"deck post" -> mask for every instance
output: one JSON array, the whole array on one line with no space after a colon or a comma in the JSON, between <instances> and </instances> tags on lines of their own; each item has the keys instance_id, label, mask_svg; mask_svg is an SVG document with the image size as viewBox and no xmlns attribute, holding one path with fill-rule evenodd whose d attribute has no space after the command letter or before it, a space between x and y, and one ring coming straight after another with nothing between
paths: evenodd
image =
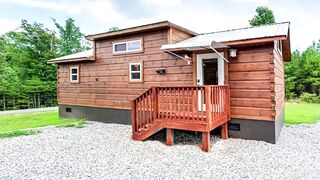
<instances>
[{"instance_id":1,"label":"deck post","mask_svg":"<svg viewBox=\"0 0 320 180\"><path fill-rule=\"evenodd\" d=\"M206 119L209 132L211 129L212 119L211 106L212 108L211 93L211 89L208 85L206 88L205 86L205 92L206 108Z\"/></svg>"},{"instance_id":2,"label":"deck post","mask_svg":"<svg viewBox=\"0 0 320 180\"><path fill-rule=\"evenodd\" d=\"M131 112L132 128L132 139L135 139L136 125L137 124L136 121L136 106L135 101L131 101Z\"/></svg>"},{"instance_id":3,"label":"deck post","mask_svg":"<svg viewBox=\"0 0 320 180\"><path fill-rule=\"evenodd\" d=\"M167 128L166 131L166 144L169 146L173 145L174 139L174 130L170 128Z\"/></svg>"},{"instance_id":4,"label":"deck post","mask_svg":"<svg viewBox=\"0 0 320 180\"><path fill-rule=\"evenodd\" d=\"M153 112L154 120L157 120L158 116L158 96L156 87L152 87L153 102Z\"/></svg>"},{"instance_id":5,"label":"deck post","mask_svg":"<svg viewBox=\"0 0 320 180\"><path fill-rule=\"evenodd\" d=\"M202 150L206 152L209 152L210 150L210 145L211 147L210 142L210 131L208 132L202 132Z\"/></svg>"},{"instance_id":6,"label":"deck post","mask_svg":"<svg viewBox=\"0 0 320 180\"><path fill-rule=\"evenodd\" d=\"M227 122L223 124L221 130L221 135L222 139L228 139L228 123Z\"/></svg>"}]
</instances>

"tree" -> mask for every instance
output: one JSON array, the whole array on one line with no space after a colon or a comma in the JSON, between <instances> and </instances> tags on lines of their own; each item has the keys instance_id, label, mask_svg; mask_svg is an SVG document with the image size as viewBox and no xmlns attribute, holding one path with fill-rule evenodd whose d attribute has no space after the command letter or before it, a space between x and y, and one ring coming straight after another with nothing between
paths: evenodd
<instances>
[{"instance_id":1,"label":"tree","mask_svg":"<svg viewBox=\"0 0 320 180\"><path fill-rule=\"evenodd\" d=\"M108 31L109 32L118 31L120 29L117 27L110 27Z\"/></svg>"},{"instance_id":2,"label":"tree","mask_svg":"<svg viewBox=\"0 0 320 180\"><path fill-rule=\"evenodd\" d=\"M65 54L61 54L62 49L64 53L68 54L80 51L88 47L84 46L82 41L84 36L79 30L79 28L75 25L73 20L69 18L66 21L66 26L61 28L59 31L60 38L56 37L56 32L45 27L40 23L35 22L31 23L25 20L21 21L20 29L8 32L0 37L0 109L5 110L13 109L34 108L45 106L51 106L56 105L56 93L57 89L56 72L56 66L47 64L47 60L55 58Z\"/></svg>"},{"instance_id":3,"label":"tree","mask_svg":"<svg viewBox=\"0 0 320 180\"><path fill-rule=\"evenodd\" d=\"M27 101L29 96L37 96L37 103L41 99L41 95L45 93L50 93L55 94L57 88L53 85L56 81L56 67L47 64L47 60L57 57L57 53L59 45L59 39L55 36L55 32L46 28L41 24L35 22L31 24L25 20L21 20L20 31L11 31L2 36L0 52L1 58L1 66L6 67L1 70L0 94L2 97L2 103L4 111L10 104L10 109L14 109L19 108L18 101L23 105ZM37 81L38 83L31 84L27 83L30 81ZM39 107L40 103L36 106L33 100L32 107ZM27 91L31 87L37 90L35 91ZM52 86L52 88L48 88L48 86Z\"/></svg>"},{"instance_id":4,"label":"tree","mask_svg":"<svg viewBox=\"0 0 320 180\"><path fill-rule=\"evenodd\" d=\"M256 8L256 13L257 13L249 22L251 26L258 26L262 25L275 23L275 18L273 14L272 9L271 11L268 7L262 6L260 6Z\"/></svg>"},{"instance_id":5,"label":"tree","mask_svg":"<svg viewBox=\"0 0 320 180\"><path fill-rule=\"evenodd\" d=\"M59 24L56 20L52 18L53 21L55 25L58 29L59 31L58 35L59 33L60 44L59 53L61 56L73 54L90 48L89 43L89 42L84 39L84 34L82 33L81 32L79 27L75 25L75 21L71 18L67 18L69 19L65 20L65 25L63 26Z\"/></svg>"},{"instance_id":6,"label":"tree","mask_svg":"<svg viewBox=\"0 0 320 180\"><path fill-rule=\"evenodd\" d=\"M292 61L285 64L285 76L286 94L287 98L296 97L300 97L303 93L307 93L316 94L320 97L320 43L315 43L302 52L296 51L292 53Z\"/></svg>"}]
</instances>

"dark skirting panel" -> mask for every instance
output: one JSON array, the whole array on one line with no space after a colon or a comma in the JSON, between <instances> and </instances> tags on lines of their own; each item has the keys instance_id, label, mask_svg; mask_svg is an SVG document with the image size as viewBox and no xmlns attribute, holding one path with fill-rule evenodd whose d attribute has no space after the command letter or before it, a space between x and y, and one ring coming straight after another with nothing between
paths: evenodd
<instances>
[{"instance_id":1,"label":"dark skirting panel","mask_svg":"<svg viewBox=\"0 0 320 180\"><path fill-rule=\"evenodd\" d=\"M284 117L284 111L278 117L278 118L275 122L273 121L256 120L240 119L233 119L229 122L228 127L229 136L232 137L253 140L259 140L264 141L275 144L280 134L283 125ZM92 121L95 121L107 123L115 123L120 124L131 125L131 110L126 110L106 108L90 107L83 106L65 105L59 105L59 113L60 117L65 118L80 118Z\"/></svg>"},{"instance_id":2,"label":"dark skirting panel","mask_svg":"<svg viewBox=\"0 0 320 180\"><path fill-rule=\"evenodd\" d=\"M275 144L277 141L282 129L284 117L284 113L282 112L278 119L275 121L254 120L242 119L233 119L228 123L229 135L231 137L246 139L253 140L257 140L264 141Z\"/></svg>"},{"instance_id":3,"label":"dark skirting panel","mask_svg":"<svg viewBox=\"0 0 320 180\"><path fill-rule=\"evenodd\" d=\"M88 107L84 106L64 105L59 105L59 113L60 117L65 118L79 118L88 120L93 121L95 121L107 123L116 123L120 124L131 125L131 110L127 110L115 109L108 108Z\"/></svg>"},{"instance_id":4,"label":"dark skirting panel","mask_svg":"<svg viewBox=\"0 0 320 180\"><path fill-rule=\"evenodd\" d=\"M244 139L257 140L265 141L270 143L274 143L276 142L275 135L275 123L272 121L253 120L241 119L233 119L228 123L229 135L231 137L240 138ZM237 126L240 128L232 128L235 127Z\"/></svg>"}]
</instances>

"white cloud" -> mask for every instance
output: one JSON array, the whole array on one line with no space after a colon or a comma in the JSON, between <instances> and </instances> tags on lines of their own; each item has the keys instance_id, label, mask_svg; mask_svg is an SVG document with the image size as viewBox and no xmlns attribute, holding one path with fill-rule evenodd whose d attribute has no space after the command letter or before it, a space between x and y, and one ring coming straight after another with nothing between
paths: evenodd
<instances>
[{"instance_id":1,"label":"white cloud","mask_svg":"<svg viewBox=\"0 0 320 180\"><path fill-rule=\"evenodd\" d=\"M0 35L5 33L9 31L17 29L20 23L20 21L18 20L14 20L6 18L1 18L0 16Z\"/></svg>"},{"instance_id":2,"label":"white cloud","mask_svg":"<svg viewBox=\"0 0 320 180\"><path fill-rule=\"evenodd\" d=\"M181 0L142 0L143 2L148 3L155 5L162 6L171 6L182 5L183 1Z\"/></svg>"},{"instance_id":3,"label":"white cloud","mask_svg":"<svg viewBox=\"0 0 320 180\"><path fill-rule=\"evenodd\" d=\"M244 3L252 3L260 5L268 5L269 1L270 0L234 0L235 2Z\"/></svg>"},{"instance_id":4,"label":"white cloud","mask_svg":"<svg viewBox=\"0 0 320 180\"><path fill-rule=\"evenodd\" d=\"M139 15L140 18L130 16L127 9L116 9L113 1L107 0L92 0L66 1L59 3L51 1L29 0L22 1L18 0L0 0L0 1L24 6L55 10L65 16L70 14L74 17L85 15L89 19L94 19L95 23L98 21L98 25L92 22L83 22L86 26L81 28L86 30L87 33L99 33L98 27L104 30L103 24L107 27L116 26L122 28L160 21L169 20L180 25L200 33L205 32L209 32L249 26L248 20L254 16L255 7L261 5L267 5L274 13L277 22L286 21L291 21L291 34L292 50L298 48L303 49L310 45L313 40L316 41L320 38L318 31L320 28L320 24L316 23L320 15L320 11L317 10L317 2L309 3L304 3L301 9L301 1L284 0L282 1L258 0L241 0L215 1L203 1L165 0L140 0L145 7L136 6L136 10L143 8L147 8L151 13L145 16ZM20 22L13 22L9 20L2 20L0 31L4 32L9 28L13 26L17 26Z\"/></svg>"},{"instance_id":5,"label":"white cloud","mask_svg":"<svg viewBox=\"0 0 320 180\"><path fill-rule=\"evenodd\" d=\"M56 10L63 11L67 12L71 14L78 14L80 13L79 9L80 10L77 6L73 6L69 4L55 2L36 0L0 0L2 2L12 3L14 4L31 7L46 9Z\"/></svg>"}]
</instances>

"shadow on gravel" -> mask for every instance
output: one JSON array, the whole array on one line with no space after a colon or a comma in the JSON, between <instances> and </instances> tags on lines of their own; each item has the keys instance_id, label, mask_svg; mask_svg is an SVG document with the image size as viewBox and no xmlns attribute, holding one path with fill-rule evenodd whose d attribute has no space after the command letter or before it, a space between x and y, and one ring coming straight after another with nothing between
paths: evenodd
<instances>
[{"instance_id":1,"label":"shadow on gravel","mask_svg":"<svg viewBox=\"0 0 320 180\"><path fill-rule=\"evenodd\" d=\"M199 144L201 143L202 135L202 133L200 132L191 131L179 130L174 130L174 143L177 144L191 144L189 145ZM164 128L153 135L146 139L146 141L159 141L163 143L167 142L166 141L166 129ZM211 141L214 143L216 139L219 139L220 137L220 131L222 131L218 128L212 131L211 132Z\"/></svg>"}]
</instances>

